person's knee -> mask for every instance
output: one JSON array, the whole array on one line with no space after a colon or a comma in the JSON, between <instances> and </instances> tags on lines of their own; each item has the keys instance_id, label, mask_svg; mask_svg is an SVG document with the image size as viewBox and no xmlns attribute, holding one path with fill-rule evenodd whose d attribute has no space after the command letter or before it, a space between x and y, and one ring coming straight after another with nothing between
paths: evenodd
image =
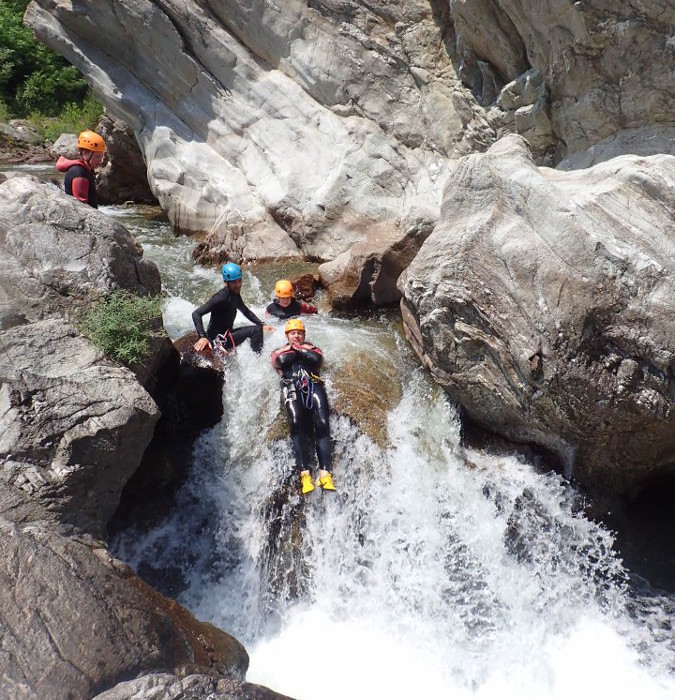
<instances>
[{"instance_id":1,"label":"person's knee","mask_svg":"<svg viewBox=\"0 0 675 700\"><path fill-rule=\"evenodd\" d=\"M262 327L255 327L254 331L251 333L250 340L251 346L253 351L258 354L261 352L263 345L263 331Z\"/></svg>"},{"instance_id":2,"label":"person's knee","mask_svg":"<svg viewBox=\"0 0 675 700\"><path fill-rule=\"evenodd\" d=\"M315 420L314 426L315 434L319 437L326 437L330 435L329 422L327 418L322 416Z\"/></svg>"}]
</instances>

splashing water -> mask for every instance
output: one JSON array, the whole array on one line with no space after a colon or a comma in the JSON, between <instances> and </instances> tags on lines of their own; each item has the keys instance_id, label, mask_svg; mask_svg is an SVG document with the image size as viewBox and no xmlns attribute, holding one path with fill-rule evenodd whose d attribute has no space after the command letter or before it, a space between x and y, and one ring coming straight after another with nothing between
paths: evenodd
<instances>
[{"instance_id":1,"label":"splashing water","mask_svg":"<svg viewBox=\"0 0 675 700\"><path fill-rule=\"evenodd\" d=\"M189 479L180 492L175 512L160 526L144 534L129 529L116 541L117 555L135 565L178 566L184 579L179 599L197 615L238 636L252 657L247 679L302 700L345 698L551 698L675 698L675 646L672 636L674 600L666 596L639 597L631 588L609 531L584 516L578 494L558 476L518 460L460 448L458 420L454 408L416 364L389 320L367 323L323 316L310 319L310 339L324 349L329 396L333 388L330 361L351 347L375 354L395 342L401 359L398 381L403 384L402 400L388 415L386 448L380 448L343 416L332 416L337 494L312 493L303 500L295 489L289 440L269 442L265 437L279 410L278 380L266 360L268 351L284 342L281 328L267 339L262 359L244 345L227 367L223 420L197 441ZM192 303L175 295L164 310L174 328L189 329ZM254 277L247 276L248 292L260 306L265 296Z\"/></svg>"}]
</instances>

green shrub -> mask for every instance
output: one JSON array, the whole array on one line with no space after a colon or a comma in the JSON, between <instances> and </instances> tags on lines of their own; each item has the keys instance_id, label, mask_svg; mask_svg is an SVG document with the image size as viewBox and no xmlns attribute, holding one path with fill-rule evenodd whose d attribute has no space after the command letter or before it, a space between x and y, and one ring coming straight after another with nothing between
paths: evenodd
<instances>
[{"instance_id":1,"label":"green shrub","mask_svg":"<svg viewBox=\"0 0 675 700\"><path fill-rule=\"evenodd\" d=\"M82 104L70 103L66 104L57 117L47 117L40 113L32 113L28 119L39 134L46 140L54 142L62 133L73 133L77 134L84 130L89 129L95 130L98 122L103 112L103 107L89 90Z\"/></svg>"},{"instance_id":2,"label":"green shrub","mask_svg":"<svg viewBox=\"0 0 675 700\"><path fill-rule=\"evenodd\" d=\"M122 290L117 290L108 294L95 304L88 313L81 329L82 333L109 356L126 365L138 363L147 357L150 351L150 339L153 334L153 322L161 313L162 302L160 296L136 296Z\"/></svg>"},{"instance_id":3,"label":"green shrub","mask_svg":"<svg viewBox=\"0 0 675 700\"><path fill-rule=\"evenodd\" d=\"M63 58L44 45L36 41L31 32L23 23L23 15L29 0L0 0L0 98L7 106L11 114L18 117L24 117L33 111L52 116L57 114L67 103L83 101L88 89L86 83L81 74Z\"/></svg>"}]
</instances>

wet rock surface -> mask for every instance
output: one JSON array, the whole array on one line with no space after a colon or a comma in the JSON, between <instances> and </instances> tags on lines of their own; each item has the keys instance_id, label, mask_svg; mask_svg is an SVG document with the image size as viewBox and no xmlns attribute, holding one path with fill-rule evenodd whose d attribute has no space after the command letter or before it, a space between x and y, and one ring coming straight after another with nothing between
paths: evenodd
<instances>
[{"instance_id":1,"label":"wet rock surface","mask_svg":"<svg viewBox=\"0 0 675 700\"><path fill-rule=\"evenodd\" d=\"M291 700L262 686L249 683L244 683L231 679L220 679L205 675L193 674L182 677L169 674L149 674L135 680L121 683L110 690L95 696L92 700L154 700L158 698L181 698L181 700L202 700L206 697L210 700Z\"/></svg>"},{"instance_id":2,"label":"wet rock surface","mask_svg":"<svg viewBox=\"0 0 675 700\"><path fill-rule=\"evenodd\" d=\"M132 523L139 527L149 527L166 516L175 505L174 496L187 474L188 467L192 462L192 445L199 432L215 425L223 415L222 393L224 384L224 366L220 357L196 353L192 347L198 338L196 331L191 331L171 344L171 357L163 363L159 371L152 373L156 386L152 394L161 411L161 416L139 466L127 482L121 496L120 504L108 526L110 536ZM152 582L158 574L152 571L140 572L144 579ZM161 590L171 590L161 581Z\"/></svg>"},{"instance_id":3,"label":"wet rock surface","mask_svg":"<svg viewBox=\"0 0 675 700\"><path fill-rule=\"evenodd\" d=\"M8 697L37 698L63 697L86 698L138 672L180 667L212 668L214 673L227 674L241 681L248 663L246 652L236 640L211 626L197 621L178 604L159 595L134 575L128 567L111 557L103 544L86 537L65 537L37 523L20 526L2 519L0 523L0 569L3 648L0 652L3 669L3 690Z\"/></svg>"},{"instance_id":4,"label":"wet rock surface","mask_svg":"<svg viewBox=\"0 0 675 700\"><path fill-rule=\"evenodd\" d=\"M10 698L88 698L130 677L157 670L185 675L197 671L231 679L236 688L242 684L249 660L244 648L228 634L197 620L178 604L158 594L109 553L99 538L120 500L122 489L139 465L161 414L151 392L163 404L157 376L179 356L159 327L151 345L151 355L136 373L108 359L76 329L89 307L101 295L117 287L139 294L160 292L158 268L143 259L141 247L123 226L53 187L17 175L0 184L0 433L0 630L3 692ZM170 417L168 401L161 408Z\"/></svg>"},{"instance_id":5,"label":"wet rock surface","mask_svg":"<svg viewBox=\"0 0 675 700\"><path fill-rule=\"evenodd\" d=\"M409 341L434 376L477 422L510 439L540 445L558 456L569 474L584 484L621 494L673 469L675 461L672 371L675 350L673 346L674 252L670 227L674 218L675 158L667 156L617 158L588 170L565 173L536 167L523 140L510 136L497 143L487 153L458 160L444 199L442 220L401 279L403 319Z\"/></svg>"}]
</instances>

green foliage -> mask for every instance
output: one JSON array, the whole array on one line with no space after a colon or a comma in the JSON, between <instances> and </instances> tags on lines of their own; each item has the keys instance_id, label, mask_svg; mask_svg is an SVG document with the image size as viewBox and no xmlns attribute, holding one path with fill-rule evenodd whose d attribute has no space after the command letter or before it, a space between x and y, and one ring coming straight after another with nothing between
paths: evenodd
<instances>
[{"instance_id":1,"label":"green foliage","mask_svg":"<svg viewBox=\"0 0 675 700\"><path fill-rule=\"evenodd\" d=\"M153 333L152 327L154 321L161 313L161 296L136 296L122 290L117 290L108 294L92 307L86 317L81 331L109 356L122 363L128 365L141 362L150 352L149 341Z\"/></svg>"},{"instance_id":2,"label":"green foliage","mask_svg":"<svg viewBox=\"0 0 675 700\"><path fill-rule=\"evenodd\" d=\"M80 73L64 59L50 49L35 40L31 32L23 23L23 15L29 0L0 0L0 101L5 103L14 116L23 117L32 112L38 111L47 115L56 115L68 103L81 101L89 89Z\"/></svg>"},{"instance_id":3,"label":"green foliage","mask_svg":"<svg viewBox=\"0 0 675 700\"><path fill-rule=\"evenodd\" d=\"M57 117L46 117L39 113L31 113L29 119L33 126L44 139L54 142L62 133L78 133L87 129L95 130L97 124L103 112L103 107L89 91L81 104L71 103L66 104Z\"/></svg>"}]
</instances>

